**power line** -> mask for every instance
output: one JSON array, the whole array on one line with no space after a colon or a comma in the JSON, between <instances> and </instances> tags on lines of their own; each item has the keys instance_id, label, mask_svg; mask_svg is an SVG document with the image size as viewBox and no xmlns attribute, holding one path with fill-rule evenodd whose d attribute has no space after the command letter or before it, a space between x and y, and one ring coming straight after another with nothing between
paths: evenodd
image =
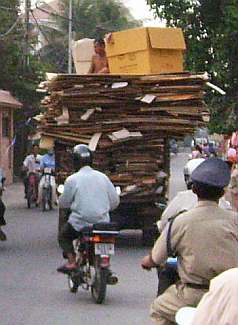
<instances>
[{"instance_id":1,"label":"power line","mask_svg":"<svg viewBox=\"0 0 238 325\"><path fill-rule=\"evenodd\" d=\"M53 16L59 17L65 20L69 21L70 19L67 17L61 15L55 12L51 11L49 11L38 6L36 2L36 9L37 9L43 12Z\"/></svg>"},{"instance_id":2,"label":"power line","mask_svg":"<svg viewBox=\"0 0 238 325\"><path fill-rule=\"evenodd\" d=\"M32 9L30 10L32 11L30 11L35 22L39 31L40 31L48 43L52 45L52 46L55 50L55 55L59 58L60 62L61 65L61 63L64 58L64 57L60 55L59 57L58 49L53 45L52 44L49 39L45 32L44 31L39 24L36 17L35 16Z\"/></svg>"},{"instance_id":3,"label":"power line","mask_svg":"<svg viewBox=\"0 0 238 325\"><path fill-rule=\"evenodd\" d=\"M24 66L27 67L29 66L29 42L30 26L29 17L29 13L31 9L31 0L25 0L25 18L24 16L25 24L25 35L24 37L25 41L25 45L24 62Z\"/></svg>"},{"instance_id":4,"label":"power line","mask_svg":"<svg viewBox=\"0 0 238 325\"><path fill-rule=\"evenodd\" d=\"M15 8L13 8L7 7L0 5L0 9L2 9L8 11L18 12L19 11Z\"/></svg>"},{"instance_id":5,"label":"power line","mask_svg":"<svg viewBox=\"0 0 238 325\"><path fill-rule=\"evenodd\" d=\"M9 31L8 29L5 33L1 34L0 33L0 37L1 39L6 37L7 36L14 30L18 23L21 18L20 15L17 19L9 29Z\"/></svg>"}]
</instances>

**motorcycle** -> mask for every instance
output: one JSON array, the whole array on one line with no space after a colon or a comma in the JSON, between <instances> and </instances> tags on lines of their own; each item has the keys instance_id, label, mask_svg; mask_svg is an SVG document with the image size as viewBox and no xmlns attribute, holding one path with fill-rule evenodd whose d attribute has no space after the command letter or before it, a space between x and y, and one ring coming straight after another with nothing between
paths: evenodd
<instances>
[{"instance_id":1,"label":"motorcycle","mask_svg":"<svg viewBox=\"0 0 238 325\"><path fill-rule=\"evenodd\" d=\"M28 183L26 199L27 199L27 207L30 208L33 203L36 205L37 205L38 194L38 190L39 176L36 174L38 173L31 172L28 176Z\"/></svg>"},{"instance_id":2,"label":"motorcycle","mask_svg":"<svg viewBox=\"0 0 238 325\"><path fill-rule=\"evenodd\" d=\"M118 282L118 278L110 271L110 259L111 255L114 255L114 251L115 239L118 234L117 226L113 223L98 223L91 226L83 228L81 232L80 238L76 241L75 250L77 254L77 269L69 272L68 277L68 284L70 292L76 293L80 285L84 290L91 290L91 294L94 300L97 304L101 304L105 299L107 285L114 285Z\"/></svg>"},{"instance_id":3,"label":"motorcycle","mask_svg":"<svg viewBox=\"0 0 238 325\"><path fill-rule=\"evenodd\" d=\"M42 211L52 210L52 193L51 178L54 177L53 172L51 168L44 168L44 171L42 176L44 179L42 194Z\"/></svg>"},{"instance_id":4,"label":"motorcycle","mask_svg":"<svg viewBox=\"0 0 238 325\"><path fill-rule=\"evenodd\" d=\"M165 267L160 268L160 267L157 268L158 280L158 285L157 296L158 296L164 293L167 288L174 284L179 280L179 276L177 270L177 258L169 257L166 262L164 266Z\"/></svg>"},{"instance_id":5,"label":"motorcycle","mask_svg":"<svg viewBox=\"0 0 238 325\"><path fill-rule=\"evenodd\" d=\"M111 255L114 255L115 251L114 247L116 238L119 233L117 223L98 223L93 225L85 227L80 231L80 237L75 242L76 261L77 265L76 270L70 271L68 275L68 285L70 292L75 293L77 292L80 286L85 290L91 290L91 294L94 300L97 304L101 304L105 299L107 285L114 285L118 282L118 278L110 271L110 261ZM70 212L69 209L60 209L59 230L60 231L63 225L67 220ZM61 194L64 192L64 185L60 184L57 189L58 193Z\"/></svg>"}]
</instances>

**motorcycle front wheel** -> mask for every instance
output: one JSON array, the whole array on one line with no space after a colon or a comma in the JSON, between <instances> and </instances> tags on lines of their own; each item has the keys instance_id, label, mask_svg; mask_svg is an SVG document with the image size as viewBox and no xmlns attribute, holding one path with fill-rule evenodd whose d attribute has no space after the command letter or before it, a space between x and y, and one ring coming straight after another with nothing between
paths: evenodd
<instances>
[{"instance_id":1,"label":"motorcycle front wheel","mask_svg":"<svg viewBox=\"0 0 238 325\"><path fill-rule=\"evenodd\" d=\"M32 194L31 193L27 193L27 208L30 209L31 207L32 198Z\"/></svg>"},{"instance_id":2,"label":"motorcycle front wheel","mask_svg":"<svg viewBox=\"0 0 238 325\"><path fill-rule=\"evenodd\" d=\"M47 210L47 189L44 188L42 194L42 210L43 212Z\"/></svg>"},{"instance_id":3,"label":"motorcycle front wheel","mask_svg":"<svg viewBox=\"0 0 238 325\"><path fill-rule=\"evenodd\" d=\"M91 293L94 300L97 304L101 304L105 300L106 294L107 280L108 274L108 270L100 267L98 267L95 269L95 273L94 280L91 287Z\"/></svg>"},{"instance_id":4,"label":"motorcycle front wheel","mask_svg":"<svg viewBox=\"0 0 238 325\"><path fill-rule=\"evenodd\" d=\"M71 275L68 275L68 286L71 293L76 293L78 290L79 284L73 279Z\"/></svg>"}]
</instances>

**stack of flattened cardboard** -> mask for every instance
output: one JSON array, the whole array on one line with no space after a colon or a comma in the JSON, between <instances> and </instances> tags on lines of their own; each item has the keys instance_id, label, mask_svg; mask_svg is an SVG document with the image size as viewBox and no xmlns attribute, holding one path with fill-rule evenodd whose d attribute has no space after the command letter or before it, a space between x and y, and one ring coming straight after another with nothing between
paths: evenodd
<instances>
[{"instance_id":1,"label":"stack of flattened cardboard","mask_svg":"<svg viewBox=\"0 0 238 325\"><path fill-rule=\"evenodd\" d=\"M144 204L147 208L139 210L149 214L154 207L154 203L163 201L166 194L169 171L169 160L168 139L172 137L179 137L193 133L195 128L204 124L202 114L206 111L203 100L204 94L204 85L207 80L207 76L202 74L194 75L190 73L142 76L118 75L57 75L43 85L50 94L41 102L45 109L45 113L40 125L43 143L56 141L56 157L58 168L58 178L60 182L73 171L70 154L73 145L80 143L85 143L94 151L95 167L108 175L116 186L120 186L122 190L121 199L122 204L135 204L140 206Z\"/></svg>"}]
</instances>

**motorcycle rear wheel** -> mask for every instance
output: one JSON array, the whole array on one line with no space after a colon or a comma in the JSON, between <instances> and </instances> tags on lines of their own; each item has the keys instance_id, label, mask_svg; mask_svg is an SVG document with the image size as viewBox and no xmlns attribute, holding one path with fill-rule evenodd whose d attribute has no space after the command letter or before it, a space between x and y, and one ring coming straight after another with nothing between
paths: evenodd
<instances>
[{"instance_id":1,"label":"motorcycle rear wheel","mask_svg":"<svg viewBox=\"0 0 238 325\"><path fill-rule=\"evenodd\" d=\"M99 267L95 269L95 275L93 283L91 287L91 293L94 300L97 304L100 304L104 302L106 295L107 280L108 274L108 270L100 267Z\"/></svg>"}]
</instances>

